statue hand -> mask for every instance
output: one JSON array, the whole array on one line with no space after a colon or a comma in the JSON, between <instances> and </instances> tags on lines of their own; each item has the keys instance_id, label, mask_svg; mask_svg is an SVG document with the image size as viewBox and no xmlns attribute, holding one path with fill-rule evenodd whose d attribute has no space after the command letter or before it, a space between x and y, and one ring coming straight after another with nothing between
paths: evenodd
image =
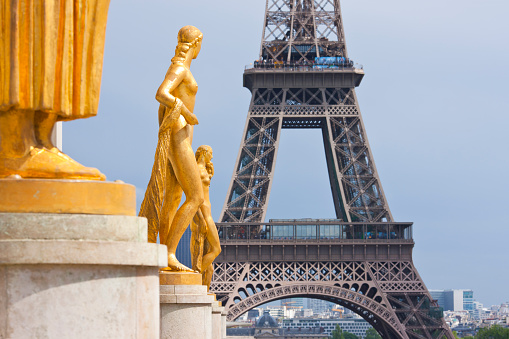
<instances>
[{"instance_id":1,"label":"statue hand","mask_svg":"<svg viewBox=\"0 0 509 339\"><path fill-rule=\"evenodd\" d=\"M181 111L181 114L185 119L188 124L192 125L196 125L198 124L198 120L195 114L191 113L183 104Z\"/></svg>"},{"instance_id":2,"label":"statue hand","mask_svg":"<svg viewBox=\"0 0 509 339\"><path fill-rule=\"evenodd\" d=\"M195 114L191 113L188 115L183 115L187 123L191 125L196 125L198 124L198 120Z\"/></svg>"}]
</instances>

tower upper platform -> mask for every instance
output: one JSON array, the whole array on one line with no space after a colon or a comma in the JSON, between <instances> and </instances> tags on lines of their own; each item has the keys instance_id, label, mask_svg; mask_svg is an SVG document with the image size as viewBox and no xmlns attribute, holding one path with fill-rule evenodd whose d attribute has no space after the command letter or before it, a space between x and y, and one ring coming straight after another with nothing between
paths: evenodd
<instances>
[{"instance_id":1,"label":"tower upper platform","mask_svg":"<svg viewBox=\"0 0 509 339\"><path fill-rule=\"evenodd\" d=\"M252 91L253 88L282 88L303 87L307 88L314 87L351 88L359 86L364 76L364 70L360 67L349 66L347 67L321 67L317 65L305 65L281 63L282 64L257 64L246 66L243 77L243 86Z\"/></svg>"}]
</instances>

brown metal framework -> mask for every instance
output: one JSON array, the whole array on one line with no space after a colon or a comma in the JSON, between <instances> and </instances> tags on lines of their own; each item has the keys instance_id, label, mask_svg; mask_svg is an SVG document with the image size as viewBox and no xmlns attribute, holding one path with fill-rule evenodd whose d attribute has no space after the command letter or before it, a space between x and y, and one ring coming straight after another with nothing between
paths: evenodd
<instances>
[{"instance_id":1,"label":"brown metal framework","mask_svg":"<svg viewBox=\"0 0 509 339\"><path fill-rule=\"evenodd\" d=\"M412 262L413 241L411 223L394 223L377 173L363 123L354 88L359 85L364 75L363 69L354 66L347 56L340 11L339 0L267 0L260 59L244 72L244 86L253 92L243 136L232 179L218 225L223 251L217 259L211 290L222 300L228 311L228 319L233 320L248 310L270 301L291 297L308 297L328 300L345 306L365 318L385 338L453 338L452 333L444 321L441 309L432 299ZM337 220L284 221L264 223L274 171L281 128L321 128ZM337 63L325 66L317 63L315 57L336 57Z\"/></svg>"},{"instance_id":2,"label":"brown metal framework","mask_svg":"<svg viewBox=\"0 0 509 339\"><path fill-rule=\"evenodd\" d=\"M260 53L262 58L285 61L313 61L315 56L346 56L346 48L341 19L339 0L267 0L263 36Z\"/></svg>"}]
</instances>

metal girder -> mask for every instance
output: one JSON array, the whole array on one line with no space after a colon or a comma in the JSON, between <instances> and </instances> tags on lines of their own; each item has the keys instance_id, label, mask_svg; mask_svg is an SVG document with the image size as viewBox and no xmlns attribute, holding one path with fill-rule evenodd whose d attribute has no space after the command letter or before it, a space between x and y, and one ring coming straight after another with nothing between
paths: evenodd
<instances>
[{"instance_id":1,"label":"metal girder","mask_svg":"<svg viewBox=\"0 0 509 339\"><path fill-rule=\"evenodd\" d=\"M287 298L300 297L316 298L332 301L354 311L366 320L385 338L454 338L444 321L441 309L435 304L412 263L408 261L369 262L363 261L345 261L311 262L301 261L267 262L259 261L242 263L220 262L215 264L215 272L211 289L223 303L228 313L227 320L232 321L249 310L271 301Z\"/></svg>"},{"instance_id":2,"label":"metal girder","mask_svg":"<svg viewBox=\"0 0 509 339\"><path fill-rule=\"evenodd\" d=\"M270 59L282 61L313 61L315 57L326 56L347 56L339 6L339 0L267 0L264 29L261 47L260 59L268 60Z\"/></svg>"},{"instance_id":3,"label":"metal girder","mask_svg":"<svg viewBox=\"0 0 509 339\"><path fill-rule=\"evenodd\" d=\"M263 221L266 213L274 171L281 128L321 128L322 131L331 186L337 218L347 221L392 221L391 213L383 192L373 160L357 102L354 88L310 87L289 87L285 88L265 87L253 87L252 98L243 138L234 173L220 219L221 222L248 222Z\"/></svg>"}]
</instances>

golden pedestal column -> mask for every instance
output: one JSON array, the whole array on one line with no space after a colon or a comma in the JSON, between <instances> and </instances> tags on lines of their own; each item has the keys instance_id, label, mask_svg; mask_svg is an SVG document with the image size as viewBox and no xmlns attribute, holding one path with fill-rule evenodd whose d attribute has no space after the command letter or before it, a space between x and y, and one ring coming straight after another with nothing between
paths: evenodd
<instances>
[{"instance_id":1,"label":"golden pedestal column","mask_svg":"<svg viewBox=\"0 0 509 339\"><path fill-rule=\"evenodd\" d=\"M159 277L160 285L202 285L202 275L198 273L186 272L173 272L159 271Z\"/></svg>"},{"instance_id":2,"label":"golden pedestal column","mask_svg":"<svg viewBox=\"0 0 509 339\"><path fill-rule=\"evenodd\" d=\"M108 182L77 180L26 179L0 179L0 212L5 213L53 213L76 214L119 215L136 216L136 199L134 186L118 182Z\"/></svg>"}]
</instances>

